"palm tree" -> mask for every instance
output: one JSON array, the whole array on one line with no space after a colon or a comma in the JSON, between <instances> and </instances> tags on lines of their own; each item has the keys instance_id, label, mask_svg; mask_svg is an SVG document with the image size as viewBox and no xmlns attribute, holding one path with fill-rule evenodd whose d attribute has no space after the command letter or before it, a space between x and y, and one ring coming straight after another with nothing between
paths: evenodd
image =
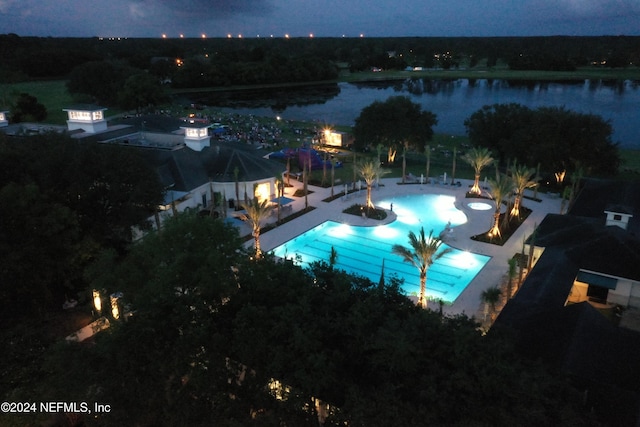
<instances>
[{"instance_id":1,"label":"palm tree","mask_svg":"<svg viewBox=\"0 0 640 427\"><path fill-rule=\"evenodd\" d=\"M522 165L514 165L512 172L512 179L515 192L515 200L509 216L515 217L519 217L521 204L525 189L535 187L538 183L534 180L535 170Z\"/></svg>"},{"instance_id":2,"label":"palm tree","mask_svg":"<svg viewBox=\"0 0 640 427\"><path fill-rule=\"evenodd\" d=\"M455 180L456 168L457 148L458 147L454 147L453 152L452 170L451 179L451 185L454 185Z\"/></svg>"},{"instance_id":3,"label":"palm tree","mask_svg":"<svg viewBox=\"0 0 640 427\"><path fill-rule=\"evenodd\" d=\"M358 166L358 174L362 177L366 184L367 189L366 200L366 204L367 210L374 207L371 198L372 186L380 176L388 172L388 171L382 169L380 165L379 161L370 160L363 163Z\"/></svg>"},{"instance_id":4,"label":"palm tree","mask_svg":"<svg viewBox=\"0 0 640 427\"><path fill-rule=\"evenodd\" d=\"M335 174L335 166L337 161L335 158L331 158L330 160L331 164L331 197L334 197Z\"/></svg>"},{"instance_id":5,"label":"palm tree","mask_svg":"<svg viewBox=\"0 0 640 427\"><path fill-rule=\"evenodd\" d=\"M252 229L252 236L254 237L255 247L255 257L260 259L262 254L260 246L260 231L264 222L270 215L273 209L273 205L270 205L267 199L260 201L255 197L250 203L246 202L240 206L247 212L241 216L241 220L248 222Z\"/></svg>"},{"instance_id":6,"label":"palm tree","mask_svg":"<svg viewBox=\"0 0 640 427\"><path fill-rule=\"evenodd\" d=\"M279 223L281 219L281 215L282 199L284 192L284 181L282 176L280 176L276 175L275 180L276 191L277 205L277 219L278 223Z\"/></svg>"},{"instance_id":7,"label":"palm tree","mask_svg":"<svg viewBox=\"0 0 640 427\"><path fill-rule=\"evenodd\" d=\"M508 300L512 298L513 292L513 282L517 273L517 269L518 259L514 256L508 260L508 273L507 292L506 299Z\"/></svg>"},{"instance_id":8,"label":"palm tree","mask_svg":"<svg viewBox=\"0 0 640 427\"><path fill-rule=\"evenodd\" d=\"M426 175L425 175L427 184L429 182L430 170L431 152L430 145L426 145L425 147L426 165Z\"/></svg>"},{"instance_id":9,"label":"palm tree","mask_svg":"<svg viewBox=\"0 0 640 427\"><path fill-rule=\"evenodd\" d=\"M233 171L234 176L235 188L235 197L236 195L235 203L237 207L240 203L239 192L239 173L240 171L238 167L236 166Z\"/></svg>"},{"instance_id":10,"label":"palm tree","mask_svg":"<svg viewBox=\"0 0 640 427\"><path fill-rule=\"evenodd\" d=\"M447 248L442 251L438 252L443 242L438 238L433 236L433 230L431 230L428 236L425 236L425 232L422 226L418 237L411 230L408 235L411 248L396 244L392 248L392 252L402 257L404 262L407 262L413 265L419 270L420 284L420 291L418 303L422 308L427 308L426 294L426 287L427 271L434 261L451 251L451 248Z\"/></svg>"},{"instance_id":11,"label":"palm tree","mask_svg":"<svg viewBox=\"0 0 640 427\"><path fill-rule=\"evenodd\" d=\"M462 159L471 165L475 172L474 183L469 193L479 195L481 194L481 190L479 184L481 172L483 168L492 164L494 160L491 156L491 152L486 148L478 148L474 147L465 154Z\"/></svg>"},{"instance_id":12,"label":"palm tree","mask_svg":"<svg viewBox=\"0 0 640 427\"><path fill-rule=\"evenodd\" d=\"M496 205L493 224L491 228L487 233L489 238L501 235L500 228L500 219L501 207L504 200L507 199L513 190L513 184L510 178L505 175L497 174L495 180L491 179L489 180L490 194Z\"/></svg>"},{"instance_id":13,"label":"palm tree","mask_svg":"<svg viewBox=\"0 0 640 427\"><path fill-rule=\"evenodd\" d=\"M402 157L403 155L402 166L402 181L403 185L405 183L406 171L406 156L408 149L408 141L403 142L403 152Z\"/></svg>"},{"instance_id":14,"label":"palm tree","mask_svg":"<svg viewBox=\"0 0 640 427\"><path fill-rule=\"evenodd\" d=\"M483 291L481 295L481 298L489 312L491 317L491 321L495 320L496 310L496 305L499 301L501 296L501 290L497 287L492 287L494 288L489 288Z\"/></svg>"}]
</instances>

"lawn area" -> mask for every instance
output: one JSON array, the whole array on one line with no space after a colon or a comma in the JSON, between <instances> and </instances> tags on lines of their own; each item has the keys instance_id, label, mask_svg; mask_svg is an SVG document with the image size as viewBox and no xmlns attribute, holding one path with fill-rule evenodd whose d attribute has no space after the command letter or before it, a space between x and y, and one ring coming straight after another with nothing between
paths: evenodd
<instances>
[{"instance_id":1,"label":"lawn area","mask_svg":"<svg viewBox=\"0 0 640 427\"><path fill-rule=\"evenodd\" d=\"M621 149L620 153L622 161L619 171L620 178L625 179L640 179L640 150Z\"/></svg>"},{"instance_id":2,"label":"lawn area","mask_svg":"<svg viewBox=\"0 0 640 427\"><path fill-rule=\"evenodd\" d=\"M0 99L5 103L15 95L26 93L36 97L46 108L48 113L46 123L61 125L66 125L67 113L62 109L73 105L74 101L71 95L67 92L66 81L62 80L57 80L53 81L37 81L16 83L9 85L1 85Z\"/></svg>"}]
</instances>

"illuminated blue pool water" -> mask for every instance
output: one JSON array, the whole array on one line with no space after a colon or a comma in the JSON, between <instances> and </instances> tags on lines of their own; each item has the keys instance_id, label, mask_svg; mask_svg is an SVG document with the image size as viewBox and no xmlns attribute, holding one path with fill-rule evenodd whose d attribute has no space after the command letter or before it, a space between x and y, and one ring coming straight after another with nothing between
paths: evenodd
<instances>
[{"instance_id":1,"label":"illuminated blue pool water","mask_svg":"<svg viewBox=\"0 0 640 427\"><path fill-rule=\"evenodd\" d=\"M399 244L409 247L408 236L409 230L417 234L423 225L427 235L431 229L437 237L445 228L449 222L455 233L455 227L467 221L466 215L454 206L455 197L451 196L419 194L383 199L375 205L388 209L393 202L393 210L397 215L397 220L390 224L370 227L352 226L331 221L327 221L275 248L272 252L277 256L290 259L299 259L304 267L315 261L328 262L332 246L338 253L336 268L366 277L377 283L380 278L384 259L384 272L387 279L395 275L404 280L403 289L408 295L417 295L419 291L419 277L417 269L413 265L403 262L400 257L392 253L392 245ZM490 257L454 249L439 259L429 269L427 279L427 297L431 299L441 299L452 304L489 260Z\"/></svg>"}]
</instances>

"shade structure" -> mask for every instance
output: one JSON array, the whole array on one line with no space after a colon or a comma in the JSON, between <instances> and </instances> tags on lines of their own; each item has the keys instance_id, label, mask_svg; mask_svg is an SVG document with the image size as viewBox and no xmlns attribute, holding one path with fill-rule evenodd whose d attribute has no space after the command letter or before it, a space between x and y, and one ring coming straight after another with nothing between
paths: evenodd
<instances>
[{"instance_id":1,"label":"shade structure","mask_svg":"<svg viewBox=\"0 0 640 427\"><path fill-rule=\"evenodd\" d=\"M271 199L271 202L277 204L279 203L281 205L286 205L294 201L293 200L293 199L288 198L283 196L284 197L278 197Z\"/></svg>"}]
</instances>

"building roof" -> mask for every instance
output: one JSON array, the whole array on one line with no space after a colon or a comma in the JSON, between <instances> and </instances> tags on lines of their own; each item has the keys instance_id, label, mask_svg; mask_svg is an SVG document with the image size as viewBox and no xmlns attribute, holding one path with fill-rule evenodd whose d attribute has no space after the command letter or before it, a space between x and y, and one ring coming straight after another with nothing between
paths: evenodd
<instances>
[{"instance_id":1,"label":"building roof","mask_svg":"<svg viewBox=\"0 0 640 427\"><path fill-rule=\"evenodd\" d=\"M103 111L108 109L108 108L93 104L75 104L63 109L63 111Z\"/></svg>"},{"instance_id":2,"label":"building roof","mask_svg":"<svg viewBox=\"0 0 640 427\"><path fill-rule=\"evenodd\" d=\"M568 213L575 217L584 217L600 219L604 222L606 215L605 211L616 211L620 213L633 215L629 222L627 229L630 233L640 236L640 193L639 189L640 185L639 181L626 181L595 179L589 179L581 180L581 189L578 197Z\"/></svg>"},{"instance_id":3,"label":"building roof","mask_svg":"<svg viewBox=\"0 0 640 427\"><path fill-rule=\"evenodd\" d=\"M544 247L544 251L513 299L509 301L499 315L494 326L496 330L507 328L515 330L519 349L525 354L545 360L564 372L588 382L598 383L601 391L603 386L635 392L640 390L640 333L617 327L587 302L564 306L578 274L587 279L591 273L596 273L595 281L611 276L640 281L640 239L634 231L606 225L605 208L615 204L621 204L636 212L640 211L639 183L623 183L612 181L586 180L574 205L567 215L548 214L527 242Z\"/></svg>"},{"instance_id":4,"label":"building roof","mask_svg":"<svg viewBox=\"0 0 640 427\"><path fill-rule=\"evenodd\" d=\"M164 185L178 191L190 191L210 181L217 182L235 182L236 178L234 171L238 168L238 182L252 182L272 178L281 175L285 168L281 163L263 158L255 148L235 143L222 143L215 143L199 152L186 148L175 150L145 150L143 154L155 169L156 168Z\"/></svg>"}]
</instances>

